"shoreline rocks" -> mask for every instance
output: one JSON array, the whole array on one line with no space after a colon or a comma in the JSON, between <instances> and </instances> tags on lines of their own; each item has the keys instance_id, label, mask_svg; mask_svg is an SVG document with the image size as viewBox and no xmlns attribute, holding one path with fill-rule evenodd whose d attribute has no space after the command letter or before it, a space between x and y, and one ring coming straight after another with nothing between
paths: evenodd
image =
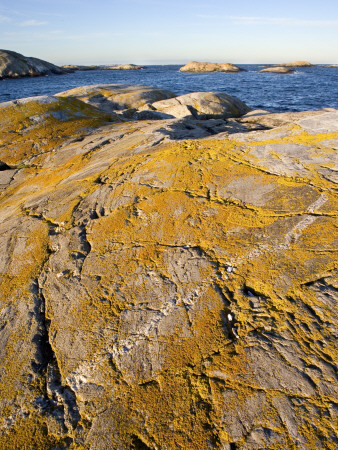
<instances>
[{"instance_id":1,"label":"shoreline rocks","mask_svg":"<svg viewBox=\"0 0 338 450\"><path fill-rule=\"evenodd\" d=\"M191 118L203 120L214 119L224 119L232 117L239 117L249 112L250 108L243 102L236 97L232 97L224 93L218 92L196 92L169 99L156 102L151 105L155 110L164 113L171 115L177 118Z\"/></svg>"},{"instance_id":2,"label":"shoreline rocks","mask_svg":"<svg viewBox=\"0 0 338 450\"><path fill-rule=\"evenodd\" d=\"M170 90L154 88L149 86L139 85L115 84L102 84L100 85L89 85L76 88L55 94L56 97L63 97L76 98L105 112L118 112L123 114L128 117L141 108L146 106L149 110L149 105L157 101L169 99L176 96Z\"/></svg>"},{"instance_id":3,"label":"shoreline rocks","mask_svg":"<svg viewBox=\"0 0 338 450\"><path fill-rule=\"evenodd\" d=\"M177 96L169 90L153 88L149 86L135 85L112 84L110 85L94 85L84 86L56 94L55 96L59 98L63 97L76 98L95 107L104 112L112 112L120 114L124 117L129 119L146 120L157 120L167 118L185 118L205 120L210 119L224 119L232 117L239 117L249 112L250 108L243 102L237 98L233 97L221 92L198 92Z\"/></svg>"},{"instance_id":4,"label":"shoreline rocks","mask_svg":"<svg viewBox=\"0 0 338 450\"><path fill-rule=\"evenodd\" d=\"M10 78L33 77L43 76L51 74L64 74L69 73L69 69L62 68L46 61L32 57L27 57L21 54L7 50L0 50L0 79Z\"/></svg>"},{"instance_id":5,"label":"shoreline rocks","mask_svg":"<svg viewBox=\"0 0 338 450\"><path fill-rule=\"evenodd\" d=\"M221 63L199 62L193 61L188 63L184 66L179 69L182 72L202 73L207 72L227 72L231 73L243 71L245 70L237 66L230 63Z\"/></svg>"}]
</instances>

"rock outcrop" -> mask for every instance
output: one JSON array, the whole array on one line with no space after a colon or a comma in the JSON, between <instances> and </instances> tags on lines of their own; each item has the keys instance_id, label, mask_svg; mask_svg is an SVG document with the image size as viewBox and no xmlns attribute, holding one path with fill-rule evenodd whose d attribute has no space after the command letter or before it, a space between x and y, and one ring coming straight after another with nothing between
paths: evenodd
<instances>
[{"instance_id":1,"label":"rock outcrop","mask_svg":"<svg viewBox=\"0 0 338 450\"><path fill-rule=\"evenodd\" d=\"M61 74L68 73L69 69L62 68L50 63L37 58L27 57L15 52L7 50L0 50L0 79L8 78L33 77L54 74Z\"/></svg>"},{"instance_id":2,"label":"rock outcrop","mask_svg":"<svg viewBox=\"0 0 338 450\"><path fill-rule=\"evenodd\" d=\"M133 86L120 84L105 84L101 85L93 85L76 88L56 94L57 97L63 97L76 98L91 105L96 107L102 111L110 112L115 111L121 111L125 110L126 115L132 115L137 109L161 100L172 98L176 94L164 89L158 89L147 86L137 85Z\"/></svg>"},{"instance_id":3,"label":"rock outcrop","mask_svg":"<svg viewBox=\"0 0 338 450\"><path fill-rule=\"evenodd\" d=\"M182 72L238 72L244 70L230 63L219 63L201 62L197 62L193 61L188 63L184 66L179 69Z\"/></svg>"},{"instance_id":4,"label":"rock outcrop","mask_svg":"<svg viewBox=\"0 0 338 450\"><path fill-rule=\"evenodd\" d=\"M293 68L300 67L310 67L314 66L310 63L306 61L295 61L293 62L292 62L280 64L277 66L295 67Z\"/></svg>"},{"instance_id":5,"label":"rock outcrop","mask_svg":"<svg viewBox=\"0 0 338 450\"><path fill-rule=\"evenodd\" d=\"M88 66L84 65L64 65L60 67L63 68L67 70L75 71L79 70L80 71L86 71L99 70L103 67L96 65L92 65Z\"/></svg>"},{"instance_id":6,"label":"rock outcrop","mask_svg":"<svg viewBox=\"0 0 338 450\"><path fill-rule=\"evenodd\" d=\"M145 69L145 66L141 66L133 64L122 64L118 65L111 65L103 66L102 68L105 70L138 70Z\"/></svg>"},{"instance_id":7,"label":"rock outcrop","mask_svg":"<svg viewBox=\"0 0 338 450\"><path fill-rule=\"evenodd\" d=\"M292 72L294 70L287 67L279 66L272 66L274 67L270 67L260 70L260 73L267 72L283 74L288 74Z\"/></svg>"},{"instance_id":8,"label":"rock outcrop","mask_svg":"<svg viewBox=\"0 0 338 450\"><path fill-rule=\"evenodd\" d=\"M0 187L0 440L2 448L171 449L255 449L266 448L335 449L337 445L337 376L336 371L337 311L337 180L338 110L326 110L307 113L275 114L255 110L237 119L129 121L109 123L111 116L76 98L42 97L0 105Z\"/></svg>"},{"instance_id":9,"label":"rock outcrop","mask_svg":"<svg viewBox=\"0 0 338 450\"><path fill-rule=\"evenodd\" d=\"M122 64L120 65L116 64L114 65L92 65L88 66L84 65L65 65L61 66L61 68L73 71L79 70L80 71L101 70L139 70L144 69L147 67L133 64Z\"/></svg>"},{"instance_id":10,"label":"rock outcrop","mask_svg":"<svg viewBox=\"0 0 338 450\"><path fill-rule=\"evenodd\" d=\"M201 119L222 118L239 117L250 111L250 108L243 102L235 97L231 97L226 94L218 92L198 92L176 97L171 99L155 102L150 106L157 111L162 112L177 118L189 118Z\"/></svg>"}]
</instances>

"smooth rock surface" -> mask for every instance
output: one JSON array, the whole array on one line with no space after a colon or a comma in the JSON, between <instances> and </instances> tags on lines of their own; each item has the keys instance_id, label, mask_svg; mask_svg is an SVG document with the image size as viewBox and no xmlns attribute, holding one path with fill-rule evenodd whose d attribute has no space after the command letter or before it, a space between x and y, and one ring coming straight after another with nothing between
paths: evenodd
<instances>
[{"instance_id":1,"label":"smooth rock surface","mask_svg":"<svg viewBox=\"0 0 338 450\"><path fill-rule=\"evenodd\" d=\"M0 174L12 170L0 192L0 442L3 449L194 449L337 449L337 402L338 388L336 368L337 320L337 153L331 144L338 140L337 110L282 114L255 111L237 119L175 119L132 121L108 123L104 114L77 99L45 97L0 105L0 159L7 166Z\"/></svg>"},{"instance_id":2,"label":"smooth rock surface","mask_svg":"<svg viewBox=\"0 0 338 450\"><path fill-rule=\"evenodd\" d=\"M189 117L200 119L221 118L238 117L249 112L250 108L243 102L235 97L232 97L220 92L197 92L173 98L172 99L159 101L152 104L152 108L154 108L158 111L168 114L178 118Z\"/></svg>"},{"instance_id":3,"label":"smooth rock surface","mask_svg":"<svg viewBox=\"0 0 338 450\"><path fill-rule=\"evenodd\" d=\"M185 72L216 72L214 71L221 72L237 72L245 70L230 63L221 63L199 62L193 61L188 63L184 66L180 68L180 71Z\"/></svg>"},{"instance_id":4,"label":"smooth rock surface","mask_svg":"<svg viewBox=\"0 0 338 450\"><path fill-rule=\"evenodd\" d=\"M68 97L75 98L94 106L103 111L110 112L123 110L133 108L134 110L139 109L144 106L160 100L172 98L176 95L167 90L154 88L148 86L134 85L135 86L119 84L106 84L102 85L92 85L80 87L56 94L57 97Z\"/></svg>"},{"instance_id":5,"label":"smooth rock surface","mask_svg":"<svg viewBox=\"0 0 338 450\"><path fill-rule=\"evenodd\" d=\"M290 73L294 70L287 68L289 67L277 66L273 66L275 67L270 67L260 70L260 73L265 72L277 73L286 74Z\"/></svg>"},{"instance_id":6,"label":"smooth rock surface","mask_svg":"<svg viewBox=\"0 0 338 450\"><path fill-rule=\"evenodd\" d=\"M27 57L15 52L7 50L0 50L0 79L8 78L31 77L53 74L61 74L68 73L68 69L64 69L46 61L37 58Z\"/></svg>"}]
</instances>

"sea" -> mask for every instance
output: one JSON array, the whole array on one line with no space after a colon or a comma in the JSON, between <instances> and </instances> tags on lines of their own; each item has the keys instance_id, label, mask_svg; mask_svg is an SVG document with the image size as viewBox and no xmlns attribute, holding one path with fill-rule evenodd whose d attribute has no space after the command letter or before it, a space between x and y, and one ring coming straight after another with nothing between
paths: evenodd
<instances>
[{"instance_id":1,"label":"sea","mask_svg":"<svg viewBox=\"0 0 338 450\"><path fill-rule=\"evenodd\" d=\"M238 98L254 109L264 109L274 112L281 112L315 110L329 107L338 109L338 67L316 66L298 68L290 74L258 73L267 66L261 65L239 65L246 71L234 73L184 73L179 71L180 65L151 65L141 70L107 70L77 71L73 73L32 78L6 79L0 81L0 102L41 95L51 95L80 86L98 84L139 84L168 89L177 95L181 95L193 92L204 92L213 91L222 92Z\"/></svg>"}]
</instances>

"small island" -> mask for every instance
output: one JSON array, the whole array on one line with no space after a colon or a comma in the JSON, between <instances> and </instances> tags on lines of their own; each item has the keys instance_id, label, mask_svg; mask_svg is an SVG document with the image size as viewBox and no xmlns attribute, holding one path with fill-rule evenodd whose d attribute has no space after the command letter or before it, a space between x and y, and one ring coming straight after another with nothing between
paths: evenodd
<instances>
[{"instance_id":1,"label":"small island","mask_svg":"<svg viewBox=\"0 0 338 450\"><path fill-rule=\"evenodd\" d=\"M306 61L295 61L293 62L286 63L280 64L278 64L278 66L287 67L295 67L293 68L300 67L313 67L313 64L310 63Z\"/></svg>"},{"instance_id":2,"label":"small island","mask_svg":"<svg viewBox=\"0 0 338 450\"><path fill-rule=\"evenodd\" d=\"M260 70L260 73L265 72L275 73L280 74L288 74L294 71L293 70L287 67L281 66L272 66L274 67L270 67Z\"/></svg>"},{"instance_id":3,"label":"small island","mask_svg":"<svg viewBox=\"0 0 338 450\"><path fill-rule=\"evenodd\" d=\"M244 71L244 69L230 63L221 63L199 62L193 61L188 63L184 66L179 69L182 72L205 73L203 72L235 72Z\"/></svg>"}]
</instances>

